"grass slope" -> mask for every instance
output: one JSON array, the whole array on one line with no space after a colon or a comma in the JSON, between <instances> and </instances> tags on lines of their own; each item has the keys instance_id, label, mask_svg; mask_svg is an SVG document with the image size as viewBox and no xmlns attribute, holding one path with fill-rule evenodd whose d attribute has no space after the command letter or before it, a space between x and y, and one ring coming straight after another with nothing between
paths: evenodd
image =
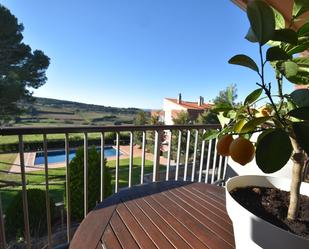
<instances>
[{"instance_id":1,"label":"grass slope","mask_svg":"<svg viewBox=\"0 0 309 249\"><path fill-rule=\"evenodd\" d=\"M65 168L59 168L57 169L49 169L49 192L51 197L57 202L62 202L64 199L65 173ZM27 173L26 179L27 181L27 188L37 188L45 190L45 174L43 169L42 171L38 171ZM119 178L119 188L127 187L128 185L129 159L120 159ZM21 187L9 187L5 188L2 188L0 192L1 196L2 202L4 209L8 206L13 197L17 194L18 191L21 191ZM133 162L132 179L132 184L135 185L140 183L141 162L141 158L134 158ZM115 176L115 161L107 161L107 167L109 168L112 175L112 184L114 190ZM153 167L153 162L146 159L145 164L145 174L152 173ZM14 175L9 179L14 181L20 182L20 175ZM4 169L8 165L0 165L0 169ZM164 170L164 166L161 166L160 170Z\"/></svg>"},{"instance_id":2,"label":"grass slope","mask_svg":"<svg viewBox=\"0 0 309 249\"><path fill-rule=\"evenodd\" d=\"M45 98L36 98L34 103L27 106L27 113L16 120L18 121L15 126L57 126L80 125L101 125L124 124L129 124L133 122L134 117L139 110L135 108L125 108L109 107L82 103L69 101Z\"/></svg>"}]
</instances>

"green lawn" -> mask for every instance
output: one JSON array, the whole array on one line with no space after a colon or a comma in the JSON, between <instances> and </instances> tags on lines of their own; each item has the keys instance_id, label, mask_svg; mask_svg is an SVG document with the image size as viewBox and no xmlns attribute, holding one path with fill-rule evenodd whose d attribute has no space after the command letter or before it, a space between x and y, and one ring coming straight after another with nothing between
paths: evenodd
<instances>
[{"instance_id":1,"label":"green lawn","mask_svg":"<svg viewBox=\"0 0 309 249\"><path fill-rule=\"evenodd\" d=\"M17 154L15 153L10 153L8 154L0 154L0 170L4 170L6 171L10 169L11 165L15 160L17 156ZM21 178L20 177L16 175L10 174L5 173L0 171L0 180L15 181L19 181L17 180Z\"/></svg>"},{"instance_id":2,"label":"green lawn","mask_svg":"<svg viewBox=\"0 0 309 249\"><path fill-rule=\"evenodd\" d=\"M12 135L10 136L1 136L0 139L0 144L9 144L18 143L18 136ZM43 135L39 135L41 134L37 135L27 135L23 136L24 143L25 142L42 142L43 140ZM48 140L56 140L63 139L64 141L65 135L63 134L50 134L46 136ZM85 136L81 133L78 133L74 134L70 134L69 137L71 139L83 139L83 136ZM100 138L100 134L98 133L89 133L88 136L89 139L94 138Z\"/></svg>"},{"instance_id":3,"label":"green lawn","mask_svg":"<svg viewBox=\"0 0 309 249\"><path fill-rule=\"evenodd\" d=\"M65 168L60 168L56 169L49 169L50 196L54 199L55 202L59 202L63 201L64 196L65 174ZM27 181L27 188L37 188L45 190L45 177L44 170L38 171L27 173L26 179ZM129 186L128 185L129 159L120 159L119 180L119 186L120 188ZM0 192L4 208L7 207L10 201L16 195L18 191L21 191L21 187L9 187L5 188L2 188ZM140 183L141 162L141 158L134 158L133 162L132 179L132 184L134 185ZM107 167L109 168L112 175L112 183L114 188L115 168L115 161L107 161ZM153 168L153 162L146 159L145 164L145 174L152 172ZM20 175L16 175L10 176L6 175L6 179L14 180L20 182ZM0 169L4 169L7 165L0 165ZM2 160L6 159L2 154L0 156L0 160L2 156ZM13 156L7 156L7 159L12 159ZM164 166L161 166L160 170L164 170ZM1 176L4 177L3 173Z\"/></svg>"}]
</instances>

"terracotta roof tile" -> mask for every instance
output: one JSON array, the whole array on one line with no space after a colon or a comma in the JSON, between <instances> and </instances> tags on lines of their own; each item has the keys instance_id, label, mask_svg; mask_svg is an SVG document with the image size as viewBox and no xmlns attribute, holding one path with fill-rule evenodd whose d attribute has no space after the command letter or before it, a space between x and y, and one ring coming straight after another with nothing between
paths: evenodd
<instances>
[{"instance_id":1,"label":"terracotta roof tile","mask_svg":"<svg viewBox=\"0 0 309 249\"><path fill-rule=\"evenodd\" d=\"M210 109L213 105L214 104L206 103L205 103L200 106L199 107L198 102L194 102L184 101L182 99L181 103L177 103L177 99L169 98L165 98L168 100L183 107L187 109L198 110Z\"/></svg>"}]
</instances>

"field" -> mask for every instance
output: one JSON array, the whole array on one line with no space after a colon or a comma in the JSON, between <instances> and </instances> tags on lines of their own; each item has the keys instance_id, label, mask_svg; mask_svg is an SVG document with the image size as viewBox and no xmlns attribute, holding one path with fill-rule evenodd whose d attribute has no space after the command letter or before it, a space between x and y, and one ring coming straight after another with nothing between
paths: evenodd
<instances>
[{"instance_id":1,"label":"field","mask_svg":"<svg viewBox=\"0 0 309 249\"><path fill-rule=\"evenodd\" d=\"M24 115L15 120L14 126L58 126L81 125L109 125L132 124L135 116L139 109L133 108L124 108L110 107L80 103L76 102L59 100L46 98L36 98L34 103L26 105L26 111Z\"/></svg>"},{"instance_id":2,"label":"field","mask_svg":"<svg viewBox=\"0 0 309 249\"><path fill-rule=\"evenodd\" d=\"M18 127L35 127L54 126L58 127L73 126L81 126L88 125L98 126L113 125L132 124L134 123L134 119L139 109L133 108L125 108L109 107L86 104L76 102L66 101L44 98L36 98L35 103L25 105L25 113L7 125L9 126ZM10 144L18 142L18 136L2 136L0 139L0 144ZM24 137L24 142L37 142L42 141L42 135L30 135ZM48 136L49 140L64 139L64 134L53 134ZM99 134L90 134L89 138L95 138L99 137ZM82 138L82 134L75 134L70 137Z\"/></svg>"}]
</instances>

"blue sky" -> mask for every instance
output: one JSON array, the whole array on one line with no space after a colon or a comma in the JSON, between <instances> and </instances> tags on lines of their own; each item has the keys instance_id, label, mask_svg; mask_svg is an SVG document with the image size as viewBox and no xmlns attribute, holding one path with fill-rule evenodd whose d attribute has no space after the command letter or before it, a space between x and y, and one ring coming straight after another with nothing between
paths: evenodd
<instances>
[{"instance_id":1,"label":"blue sky","mask_svg":"<svg viewBox=\"0 0 309 249\"><path fill-rule=\"evenodd\" d=\"M228 59L237 53L245 53L257 59L257 46L248 42L243 38L249 26L245 13L229 0L86 0L46 0L42 1L32 0L23 1L17 0L2 0L1 3L8 8L25 26L24 41L34 49L40 49L52 59L47 74L48 80L46 84L34 92L34 96L47 97L110 106L150 108L162 108L163 97L177 97L178 93L182 93L183 99L194 101L201 95L209 102L223 89L231 83L237 83L239 100L243 100L250 91L256 89L257 76L252 70L227 64ZM293 86L289 85L287 90L291 90ZM268 69L270 75L273 76L272 71Z\"/></svg>"}]
</instances>

